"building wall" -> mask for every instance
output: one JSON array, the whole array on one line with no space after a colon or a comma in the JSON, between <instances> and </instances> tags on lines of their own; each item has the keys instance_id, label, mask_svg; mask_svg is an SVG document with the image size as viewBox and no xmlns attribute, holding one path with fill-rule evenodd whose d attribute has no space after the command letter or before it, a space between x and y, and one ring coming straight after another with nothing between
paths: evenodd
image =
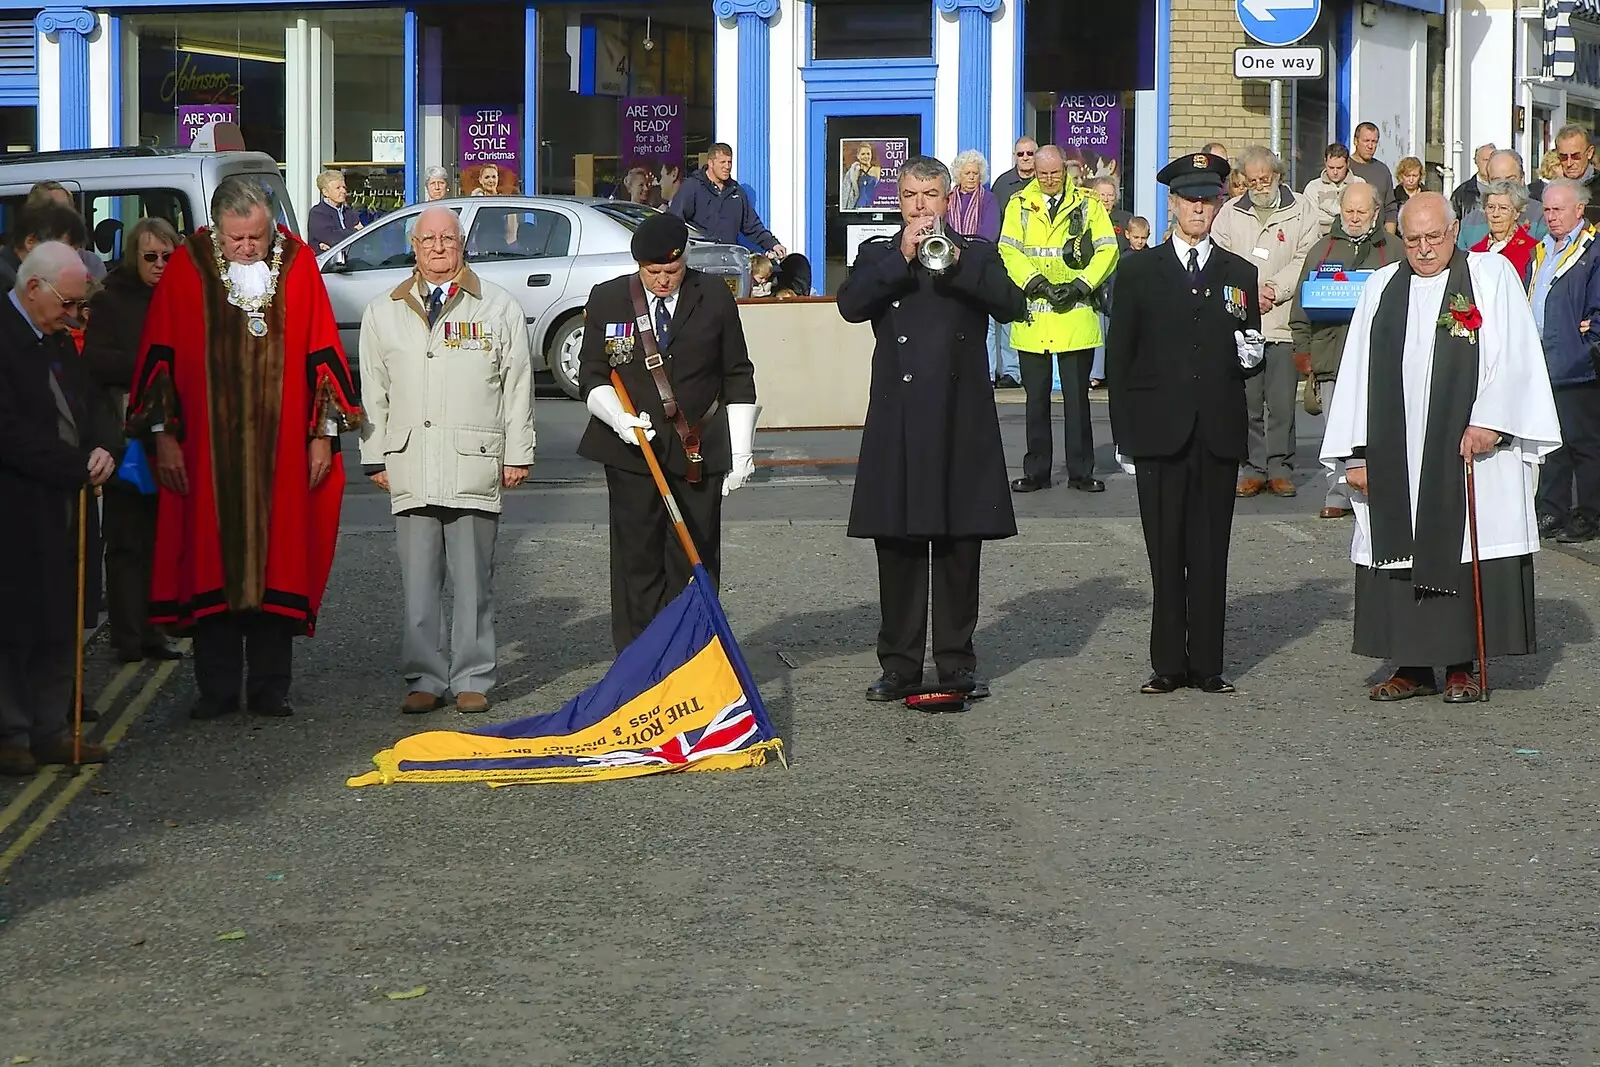
<instances>
[{"instance_id":1,"label":"building wall","mask_svg":"<svg viewBox=\"0 0 1600 1067\"><path fill-rule=\"evenodd\" d=\"M1419 13L1385 6L1373 13L1374 26L1358 25L1351 54L1351 90L1350 111L1353 123L1370 122L1379 128L1378 158L1390 164L1405 156L1424 156L1426 128L1426 17Z\"/></svg>"},{"instance_id":2,"label":"building wall","mask_svg":"<svg viewBox=\"0 0 1600 1067\"><path fill-rule=\"evenodd\" d=\"M1172 0L1170 60L1169 150L1172 155L1197 150L1209 141L1222 141L1234 152L1248 143L1270 144L1270 96L1268 82L1235 80L1233 73L1233 49L1251 44L1237 18L1235 0ZM1288 102L1284 102L1282 144L1288 146Z\"/></svg>"}]
</instances>

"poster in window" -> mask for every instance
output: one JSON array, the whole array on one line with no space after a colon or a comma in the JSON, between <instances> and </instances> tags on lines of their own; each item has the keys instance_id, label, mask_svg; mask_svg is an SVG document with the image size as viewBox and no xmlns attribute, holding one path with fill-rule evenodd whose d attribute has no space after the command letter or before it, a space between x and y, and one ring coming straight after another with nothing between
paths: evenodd
<instances>
[{"instance_id":1,"label":"poster in window","mask_svg":"<svg viewBox=\"0 0 1600 1067\"><path fill-rule=\"evenodd\" d=\"M860 139L848 138L840 141L841 176L840 189L840 210L844 212L881 212L898 210L898 170L909 158L909 138Z\"/></svg>"},{"instance_id":2,"label":"poster in window","mask_svg":"<svg viewBox=\"0 0 1600 1067\"><path fill-rule=\"evenodd\" d=\"M1055 120L1055 142L1069 162L1075 159L1082 162L1084 179L1108 176L1122 181L1119 157L1122 140L1121 96L1118 92L1101 93L1066 93L1059 97Z\"/></svg>"},{"instance_id":3,"label":"poster in window","mask_svg":"<svg viewBox=\"0 0 1600 1067\"><path fill-rule=\"evenodd\" d=\"M628 91L631 69L626 33L622 21L613 19L596 20L595 94L600 95L624 96Z\"/></svg>"},{"instance_id":4,"label":"poster in window","mask_svg":"<svg viewBox=\"0 0 1600 1067\"><path fill-rule=\"evenodd\" d=\"M685 103L682 97L626 97L620 103L619 171L622 177L615 196L635 203L659 206L669 203L681 184L684 176L685 132Z\"/></svg>"}]
</instances>

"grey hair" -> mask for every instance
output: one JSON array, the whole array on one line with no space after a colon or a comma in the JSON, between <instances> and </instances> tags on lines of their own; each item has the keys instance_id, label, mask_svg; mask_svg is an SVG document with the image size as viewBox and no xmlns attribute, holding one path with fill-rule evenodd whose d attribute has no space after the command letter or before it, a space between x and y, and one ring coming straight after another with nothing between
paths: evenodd
<instances>
[{"instance_id":1,"label":"grey hair","mask_svg":"<svg viewBox=\"0 0 1600 1067\"><path fill-rule=\"evenodd\" d=\"M1099 175L1090 180L1087 184L1090 189L1096 189L1102 186L1108 186L1112 189L1114 193L1120 193L1121 187L1119 182L1116 177L1109 175Z\"/></svg>"},{"instance_id":2,"label":"grey hair","mask_svg":"<svg viewBox=\"0 0 1600 1067\"><path fill-rule=\"evenodd\" d=\"M441 166L431 166L425 171L424 183L437 179L448 182L448 172Z\"/></svg>"},{"instance_id":3,"label":"grey hair","mask_svg":"<svg viewBox=\"0 0 1600 1067\"><path fill-rule=\"evenodd\" d=\"M1266 147L1258 144L1252 144L1247 146L1240 155L1237 168L1241 173L1251 166L1264 164L1270 167L1275 174L1281 177L1284 173L1283 163L1276 154Z\"/></svg>"},{"instance_id":4,"label":"grey hair","mask_svg":"<svg viewBox=\"0 0 1600 1067\"><path fill-rule=\"evenodd\" d=\"M1382 203L1377 189L1364 181L1352 181L1346 186L1341 195L1340 202L1342 207L1347 198L1353 193L1361 193L1367 196L1374 210L1381 211Z\"/></svg>"},{"instance_id":5,"label":"grey hair","mask_svg":"<svg viewBox=\"0 0 1600 1067\"><path fill-rule=\"evenodd\" d=\"M968 163L976 163L979 168L979 181L981 185L988 185L988 166L986 158L976 150L970 149L961 152L955 157L950 168L950 173L954 176L958 176Z\"/></svg>"},{"instance_id":6,"label":"grey hair","mask_svg":"<svg viewBox=\"0 0 1600 1067\"><path fill-rule=\"evenodd\" d=\"M1527 174L1526 167L1522 156L1519 152L1513 149L1497 149L1490 157L1489 162L1491 165L1496 158L1504 157L1508 157L1515 161L1519 171L1525 178Z\"/></svg>"},{"instance_id":7,"label":"grey hair","mask_svg":"<svg viewBox=\"0 0 1600 1067\"><path fill-rule=\"evenodd\" d=\"M1499 195L1508 197L1513 212L1520 216L1529 202L1528 188L1522 183L1506 179L1481 182L1480 188L1481 201L1486 202L1489 197Z\"/></svg>"},{"instance_id":8,"label":"grey hair","mask_svg":"<svg viewBox=\"0 0 1600 1067\"><path fill-rule=\"evenodd\" d=\"M1545 185L1545 195L1555 189L1564 189L1569 191L1574 195L1577 205L1587 205L1591 199L1591 192L1588 186L1582 182L1572 179L1562 178L1548 180Z\"/></svg>"},{"instance_id":9,"label":"grey hair","mask_svg":"<svg viewBox=\"0 0 1600 1067\"><path fill-rule=\"evenodd\" d=\"M318 192L325 195L329 184L336 180L344 180L344 172L338 169L330 168L322 171L316 177L315 182Z\"/></svg>"},{"instance_id":10,"label":"grey hair","mask_svg":"<svg viewBox=\"0 0 1600 1067\"><path fill-rule=\"evenodd\" d=\"M442 213L448 216L455 232L459 235L463 233L461 218L457 212L447 207L436 205L426 208L418 214L416 223L412 231L412 240L416 241L416 235L422 224L424 218L436 213Z\"/></svg>"},{"instance_id":11,"label":"grey hair","mask_svg":"<svg viewBox=\"0 0 1600 1067\"><path fill-rule=\"evenodd\" d=\"M1404 219L1406 212L1420 203L1426 204L1433 203L1442 206L1446 227L1456 222L1457 218L1454 208L1449 199L1438 193L1428 192L1420 192L1409 199L1400 209L1398 217L1398 229L1403 237L1405 233Z\"/></svg>"},{"instance_id":12,"label":"grey hair","mask_svg":"<svg viewBox=\"0 0 1600 1067\"><path fill-rule=\"evenodd\" d=\"M136 221L123 232L122 269L132 272L137 271L141 253L142 237L148 235L176 249L182 239L170 221L159 216L147 216Z\"/></svg>"},{"instance_id":13,"label":"grey hair","mask_svg":"<svg viewBox=\"0 0 1600 1067\"><path fill-rule=\"evenodd\" d=\"M901 183L908 177L924 181L938 179L942 184L945 192L949 191L952 185L950 170L940 161L930 156L914 156L900 166L899 179Z\"/></svg>"},{"instance_id":14,"label":"grey hair","mask_svg":"<svg viewBox=\"0 0 1600 1067\"><path fill-rule=\"evenodd\" d=\"M30 281L36 278L45 284L53 285L65 276L75 272L87 278L88 270L78 250L63 242L47 241L36 245L23 260L16 276L14 289L19 292L25 291Z\"/></svg>"},{"instance_id":15,"label":"grey hair","mask_svg":"<svg viewBox=\"0 0 1600 1067\"><path fill-rule=\"evenodd\" d=\"M1570 124L1561 128L1555 135L1554 142L1580 137L1584 140L1586 145L1592 143L1589 131L1582 126L1575 124Z\"/></svg>"},{"instance_id":16,"label":"grey hair","mask_svg":"<svg viewBox=\"0 0 1600 1067\"><path fill-rule=\"evenodd\" d=\"M253 214L258 208L266 211L270 218L273 214L271 198L264 184L252 178L240 175L226 178L218 186L211 199L211 216L213 223L225 216L241 218Z\"/></svg>"}]
</instances>

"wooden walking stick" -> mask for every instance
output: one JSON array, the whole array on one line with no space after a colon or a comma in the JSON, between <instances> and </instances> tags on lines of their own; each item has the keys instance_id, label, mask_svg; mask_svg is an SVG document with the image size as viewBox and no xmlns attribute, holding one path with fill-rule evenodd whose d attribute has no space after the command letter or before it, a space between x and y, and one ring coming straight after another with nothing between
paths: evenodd
<instances>
[{"instance_id":1,"label":"wooden walking stick","mask_svg":"<svg viewBox=\"0 0 1600 1067\"><path fill-rule=\"evenodd\" d=\"M87 558L86 524L87 504L89 499L88 487L80 487L77 521L77 574L75 628L75 654L73 724L73 763L79 765L81 758L84 667L84 616L86 597L86 568Z\"/></svg>"},{"instance_id":2,"label":"wooden walking stick","mask_svg":"<svg viewBox=\"0 0 1600 1067\"><path fill-rule=\"evenodd\" d=\"M1481 701L1489 701L1489 689L1487 679L1486 648L1483 600L1479 555L1479 544L1475 493L1474 460L1470 455L1465 460L1466 467L1467 520L1470 546L1475 616L1479 680Z\"/></svg>"}]
</instances>

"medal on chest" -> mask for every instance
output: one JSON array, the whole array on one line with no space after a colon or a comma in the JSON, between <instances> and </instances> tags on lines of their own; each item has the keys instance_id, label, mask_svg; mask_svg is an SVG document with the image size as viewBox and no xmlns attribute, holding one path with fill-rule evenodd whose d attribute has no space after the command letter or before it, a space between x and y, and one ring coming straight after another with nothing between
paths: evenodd
<instances>
[{"instance_id":1,"label":"medal on chest","mask_svg":"<svg viewBox=\"0 0 1600 1067\"><path fill-rule=\"evenodd\" d=\"M630 322L606 324L604 348L610 366L619 367L632 361L635 343L634 323Z\"/></svg>"},{"instance_id":2,"label":"medal on chest","mask_svg":"<svg viewBox=\"0 0 1600 1067\"><path fill-rule=\"evenodd\" d=\"M1248 316L1248 298L1242 289L1232 286L1224 286L1223 293L1226 311L1232 316L1243 322Z\"/></svg>"},{"instance_id":3,"label":"medal on chest","mask_svg":"<svg viewBox=\"0 0 1600 1067\"><path fill-rule=\"evenodd\" d=\"M268 327L264 313L257 311L247 312L247 331L253 338L265 338L268 333Z\"/></svg>"}]
</instances>

